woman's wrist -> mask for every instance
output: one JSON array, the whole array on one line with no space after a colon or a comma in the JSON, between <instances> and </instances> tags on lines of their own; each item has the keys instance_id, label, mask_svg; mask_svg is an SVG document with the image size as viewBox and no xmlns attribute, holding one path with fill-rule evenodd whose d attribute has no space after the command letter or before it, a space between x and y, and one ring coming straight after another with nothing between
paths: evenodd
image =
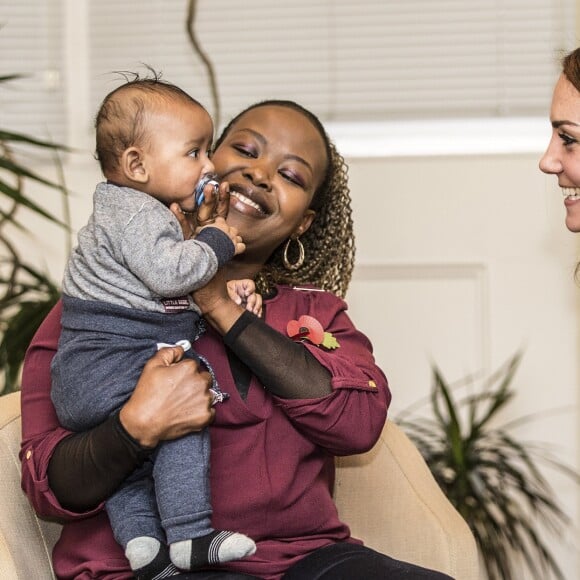
<instances>
[{"instance_id":1,"label":"woman's wrist","mask_svg":"<svg viewBox=\"0 0 580 580\"><path fill-rule=\"evenodd\" d=\"M134 413L132 407L130 399L121 409L119 413L119 423L129 437L139 444L142 448L152 449L156 447L160 440L158 436L151 432L151 423L148 418L142 418L139 413Z\"/></svg>"},{"instance_id":2,"label":"woman's wrist","mask_svg":"<svg viewBox=\"0 0 580 580\"><path fill-rule=\"evenodd\" d=\"M206 321L218 332L223 336L230 330L245 311L243 306L235 304L229 297L219 299L206 306L206 308L202 310L202 314Z\"/></svg>"}]
</instances>

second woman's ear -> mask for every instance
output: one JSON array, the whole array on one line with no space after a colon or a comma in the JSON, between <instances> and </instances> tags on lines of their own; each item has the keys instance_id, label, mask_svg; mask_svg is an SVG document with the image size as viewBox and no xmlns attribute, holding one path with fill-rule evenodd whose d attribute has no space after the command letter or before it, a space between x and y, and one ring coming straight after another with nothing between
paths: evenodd
<instances>
[{"instance_id":1,"label":"second woman's ear","mask_svg":"<svg viewBox=\"0 0 580 580\"><path fill-rule=\"evenodd\" d=\"M302 235L309 229L316 214L315 210L307 209L304 214L301 222L298 226L293 233L294 236L298 237Z\"/></svg>"},{"instance_id":2,"label":"second woman's ear","mask_svg":"<svg viewBox=\"0 0 580 580\"><path fill-rule=\"evenodd\" d=\"M120 169L124 177L129 180L140 184L147 183L149 177L142 149L135 147L130 147L123 151L121 158Z\"/></svg>"}]
</instances>

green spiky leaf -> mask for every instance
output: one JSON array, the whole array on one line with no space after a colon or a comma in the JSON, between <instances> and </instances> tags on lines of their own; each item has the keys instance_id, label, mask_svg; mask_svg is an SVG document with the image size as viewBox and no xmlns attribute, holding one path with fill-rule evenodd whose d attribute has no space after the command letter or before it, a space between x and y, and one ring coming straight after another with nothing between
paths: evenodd
<instances>
[{"instance_id":1,"label":"green spiky leaf","mask_svg":"<svg viewBox=\"0 0 580 580\"><path fill-rule=\"evenodd\" d=\"M522 357L519 352L475 389L471 377L452 389L437 367L433 366L433 386L429 400L432 417L417 416L416 406L402 413L395 419L415 443L442 490L470 526L479 548L489 580L518 580L522 574L522 567L526 567L532 579L543 580L550 577L564 580L561 570L538 531L543 527L559 536L570 521L560 506L539 465L547 465L558 470L580 485L580 475L536 445L518 441L509 430L510 424L495 427L499 414L513 398L512 381ZM546 415L544 411L512 422L511 426ZM467 386L471 390L466 396L457 396L459 389Z\"/></svg>"}]
</instances>

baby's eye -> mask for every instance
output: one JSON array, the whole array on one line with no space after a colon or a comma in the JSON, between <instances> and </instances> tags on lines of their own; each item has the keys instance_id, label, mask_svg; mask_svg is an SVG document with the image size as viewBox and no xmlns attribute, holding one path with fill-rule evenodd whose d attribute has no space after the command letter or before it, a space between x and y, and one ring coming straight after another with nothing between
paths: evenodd
<instances>
[{"instance_id":1,"label":"baby's eye","mask_svg":"<svg viewBox=\"0 0 580 580\"><path fill-rule=\"evenodd\" d=\"M189 152L188 151L188 156L194 158L198 158L199 156L199 149L195 149Z\"/></svg>"},{"instance_id":2,"label":"baby's eye","mask_svg":"<svg viewBox=\"0 0 580 580\"><path fill-rule=\"evenodd\" d=\"M574 144L578 142L576 139L570 136L565 133L559 133L559 136L563 142L566 147Z\"/></svg>"}]
</instances>

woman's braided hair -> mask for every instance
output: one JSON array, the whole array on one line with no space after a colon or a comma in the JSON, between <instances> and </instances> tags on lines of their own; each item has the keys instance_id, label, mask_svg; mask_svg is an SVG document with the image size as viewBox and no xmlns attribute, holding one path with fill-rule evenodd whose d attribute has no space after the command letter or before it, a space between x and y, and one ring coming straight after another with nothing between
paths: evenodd
<instances>
[{"instance_id":1,"label":"woman's braided hair","mask_svg":"<svg viewBox=\"0 0 580 580\"><path fill-rule=\"evenodd\" d=\"M315 210L316 214L310 228L299 238L304 247L305 257L303 264L296 270L290 271L285 268L283 258L285 242L276 248L256 278L256 284L259 292L266 295L271 292L275 284L286 284L293 285L310 284L344 297L350 282L354 265L355 249L350 192L348 184L348 169L344 159L331 141L320 121L314 114L293 101L281 100L268 100L251 105L232 119L222 132L214 147L219 146L235 122L248 111L264 106L277 106L290 108L306 116L316 128L323 139L329 161L324 179L314 195L310 208ZM291 241L289 253L297 244ZM290 262L294 262L295 256L289 255Z\"/></svg>"}]
</instances>

